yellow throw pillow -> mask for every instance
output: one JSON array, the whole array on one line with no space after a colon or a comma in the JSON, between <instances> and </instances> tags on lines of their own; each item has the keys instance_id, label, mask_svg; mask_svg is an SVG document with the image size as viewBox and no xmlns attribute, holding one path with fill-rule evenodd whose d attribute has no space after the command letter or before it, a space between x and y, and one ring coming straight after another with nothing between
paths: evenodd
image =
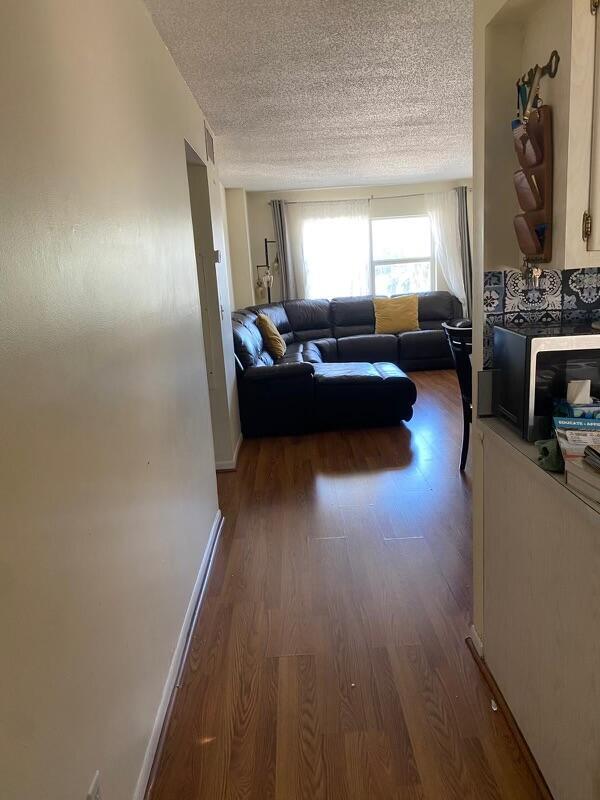
<instances>
[{"instance_id":1,"label":"yellow throw pillow","mask_svg":"<svg viewBox=\"0 0 600 800\"><path fill-rule=\"evenodd\" d=\"M282 358L286 352L286 344L274 323L266 314L258 314L257 323L265 344L265 348L273 358Z\"/></svg>"},{"instance_id":2,"label":"yellow throw pillow","mask_svg":"<svg viewBox=\"0 0 600 800\"><path fill-rule=\"evenodd\" d=\"M418 296L414 295L404 295L392 298L374 298L375 322L375 333L380 334L394 334L419 330L418 309Z\"/></svg>"}]
</instances>

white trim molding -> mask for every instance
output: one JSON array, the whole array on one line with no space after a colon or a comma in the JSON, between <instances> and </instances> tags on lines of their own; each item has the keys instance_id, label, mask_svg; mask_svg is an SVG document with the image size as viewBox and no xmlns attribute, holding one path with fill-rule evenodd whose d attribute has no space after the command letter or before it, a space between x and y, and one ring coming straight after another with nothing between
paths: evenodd
<instances>
[{"instance_id":1,"label":"white trim molding","mask_svg":"<svg viewBox=\"0 0 600 800\"><path fill-rule=\"evenodd\" d=\"M223 527L224 521L221 511L217 510L210 533L209 538L188 605L162 693L150 738L147 747L133 797L136 800L144 800L146 793L154 760L156 755L171 698L177 686L187 651L187 647L193 625L203 598L217 543Z\"/></svg>"},{"instance_id":2,"label":"white trim molding","mask_svg":"<svg viewBox=\"0 0 600 800\"><path fill-rule=\"evenodd\" d=\"M224 471L234 471L237 467L237 463L239 452L243 439L241 432L235 447L232 459L228 461L216 462L215 466L217 472Z\"/></svg>"}]
</instances>

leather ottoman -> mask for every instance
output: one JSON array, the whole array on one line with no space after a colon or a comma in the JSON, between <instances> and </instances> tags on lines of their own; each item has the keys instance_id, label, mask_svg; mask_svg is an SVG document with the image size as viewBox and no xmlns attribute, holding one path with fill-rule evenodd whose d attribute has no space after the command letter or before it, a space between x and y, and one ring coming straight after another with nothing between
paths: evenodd
<instances>
[{"instance_id":1,"label":"leather ottoman","mask_svg":"<svg viewBox=\"0 0 600 800\"><path fill-rule=\"evenodd\" d=\"M323 428L381 426L394 425L411 419L417 395L416 387L407 375L393 363L381 362L372 364L361 362L325 363L314 364L315 398L315 409L318 425Z\"/></svg>"}]
</instances>

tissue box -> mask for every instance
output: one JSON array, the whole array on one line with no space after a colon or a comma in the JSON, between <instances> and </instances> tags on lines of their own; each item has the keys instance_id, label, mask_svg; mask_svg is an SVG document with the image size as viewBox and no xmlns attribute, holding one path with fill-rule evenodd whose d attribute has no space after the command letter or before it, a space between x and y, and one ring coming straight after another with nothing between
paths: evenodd
<instances>
[{"instance_id":1,"label":"tissue box","mask_svg":"<svg viewBox=\"0 0 600 800\"><path fill-rule=\"evenodd\" d=\"M600 419L600 401L595 401L590 404L573 404L569 403L565 400L556 403L554 415L560 417L564 417L588 419Z\"/></svg>"}]
</instances>

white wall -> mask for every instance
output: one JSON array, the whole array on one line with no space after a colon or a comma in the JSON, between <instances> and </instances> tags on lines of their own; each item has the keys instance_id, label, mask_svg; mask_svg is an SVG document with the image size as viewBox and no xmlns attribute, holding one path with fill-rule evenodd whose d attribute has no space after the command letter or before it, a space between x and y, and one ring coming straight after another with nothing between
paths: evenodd
<instances>
[{"instance_id":1,"label":"white wall","mask_svg":"<svg viewBox=\"0 0 600 800\"><path fill-rule=\"evenodd\" d=\"M252 264L255 272L255 265L264 263L264 238L274 239L271 211L269 203L272 199L282 199L288 201L341 200L351 198L385 198L373 200L371 204L372 218L408 214L416 214L425 213L424 196L426 192L447 190L457 185L457 181L425 184L389 186L344 187L324 189L262 192L247 192L248 218ZM273 300L281 297L280 276L276 274L272 294ZM442 289L447 288L440 270L436 270L436 287ZM255 288L254 293L257 302L266 302L266 294ZM236 293L235 300L236 308L248 304L239 302L243 298ZM470 185L470 181L462 181L463 184ZM233 280L238 280L238 273Z\"/></svg>"},{"instance_id":2,"label":"white wall","mask_svg":"<svg viewBox=\"0 0 600 800\"><path fill-rule=\"evenodd\" d=\"M499 131L486 129L486 102L494 102L494 95L487 92L486 83L490 82L492 76L486 74L486 62L487 26L503 5L506 0L479 0L474 5L474 39L473 56L474 60L473 105L473 163L474 167L473 188L473 313L473 408L477 409L477 372L483 368L483 278L486 259L484 250L489 235L495 236L499 220L492 217L486 201L486 191L485 182L486 166L494 156L493 144ZM479 640L484 640L484 625L483 602L484 593L483 576L484 543L483 494L483 454L482 441L477 423L477 415L474 413L471 440L471 449L473 484L473 623ZM514 233L504 230L504 243L514 241ZM505 134L501 135L500 153L506 145ZM498 63L501 70L507 68L503 60Z\"/></svg>"},{"instance_id":3,"label":"white wall","mask_svg":"<svg viewBox=\"0 0 600 800\"><path fill-rule=\"evenodd\" d=\"M254 303L254 296L255 270L251 257L247 201L247 194L245 190L233 188L225 190L226 198L233 294L236 307L245 307Z\"/></svg>"},{"instance_id":4,"label":"white wall","mask_svg":"<svg viewBox=\"0 0 600 800\"><path fill-rule=\"evenodd\" d=\"M204 158L204 119L139 0L7 0L0 6L0 63L2 78L0 345L2 447L0 451L0 793L2 800L83 799L95 770L100 768L106 800L132 798L176 645L218 506L184 147L184 138ZM222 190L209 164L214 245L226 253ZM226 262L219 276L228 296Z\"/></svg>"}]
</instances>

